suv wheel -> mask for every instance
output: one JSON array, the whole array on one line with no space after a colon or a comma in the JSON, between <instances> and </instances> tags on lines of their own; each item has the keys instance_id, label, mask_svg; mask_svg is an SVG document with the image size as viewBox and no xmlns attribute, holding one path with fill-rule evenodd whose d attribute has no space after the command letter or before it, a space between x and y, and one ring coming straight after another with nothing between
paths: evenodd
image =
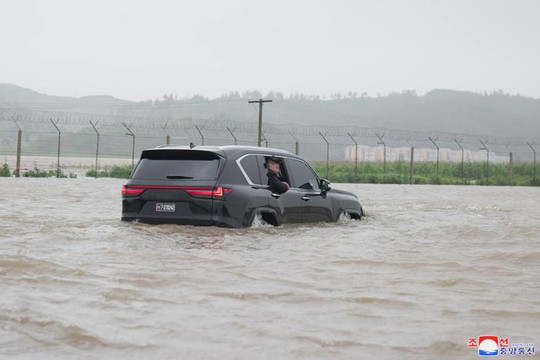
<instances>
[{"instance_id":1,"label":"suv wheel","mask_svg":"<svg viewBox=\"0 0 540 360\"><path fill-rule=\"evenodd\" d=\"M277 226L277 222L273 214L269 212L255 212L250 225L252 228L272 226Z\"/></svg>"}]
</instances>

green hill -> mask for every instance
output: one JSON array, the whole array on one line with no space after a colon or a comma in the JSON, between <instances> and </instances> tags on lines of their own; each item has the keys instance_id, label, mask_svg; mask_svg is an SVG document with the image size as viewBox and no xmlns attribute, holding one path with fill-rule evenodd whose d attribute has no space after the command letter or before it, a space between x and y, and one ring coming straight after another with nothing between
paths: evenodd
<instances>
[{"instance_id":1,"label":"green hill","mask_svg":"<svg viewBox=\"0 0 540 360\"><path fill-rule=\"evenodd\" d=\"M115 114L118 108L130 103L129 101L117 99L109 95L95 96L90 96L78 98L46 95L35 91L10 84L0 84L0 108L13 107L17 108L21 107L33 110L52 111L61 111L104 114Z\"/></svg>"},{"instance_id":2,"label":"green hill","mask_svg":"<svg viewBox=\"0 0 540 360\"><path fill-rule=\"evenodd\" d=\"M263 96L259 91L232 92L215 99L209 99L202 96L181 99L171 94L160 99L135 102L118 99L111 96L90 96L81 98L50 96L9 84L0 84L0 108L13 107L23 107L35 110L46 110L142 117L167 120L181 118L199 118L220 120L257 121L257 109L246 101L263 97L275 101L265 105L264 116L266 123L301 124L355 125L365 127L381 127L424 131L428 130L501 136L525 136L540 137L540 100L517 95L505 94L501 91L481 94L469 92L437 89L419 97L413 90L376 97L351 93L346 95L334 94L329 98L299 94L284 95L272 92Z\"/></svg>"}]
</instances>

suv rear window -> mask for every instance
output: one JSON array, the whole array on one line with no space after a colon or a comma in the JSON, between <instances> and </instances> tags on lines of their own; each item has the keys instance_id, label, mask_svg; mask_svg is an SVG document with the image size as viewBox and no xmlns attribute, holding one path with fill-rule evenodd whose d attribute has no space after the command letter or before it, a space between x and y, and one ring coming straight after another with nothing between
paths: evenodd
<instances>
[{"instance_id":1,"label":"suv rear window","mask_svg":"<svg viewBox=\"0 0 540 360\"><path fill-rule=\"evenodd\" d=\"M259 165L257 159L255 155L246 155L240 162L240 164L245 173L253 184L261 184L261 181L259 173Z\"/></svg>"},{"instance_id":2,"label":"suv rear window","mask_svg":"<svg viewBox=\"0 0 540 360\"><path fill-rule=\"evenodd\" d=\"M219 165L219 156L211 152L188 150L154 150L152 151L144 151L137 167L132 175L131 179L152 180L215 180L217 177L217 173Z\"/></svg>"}]
</instances>

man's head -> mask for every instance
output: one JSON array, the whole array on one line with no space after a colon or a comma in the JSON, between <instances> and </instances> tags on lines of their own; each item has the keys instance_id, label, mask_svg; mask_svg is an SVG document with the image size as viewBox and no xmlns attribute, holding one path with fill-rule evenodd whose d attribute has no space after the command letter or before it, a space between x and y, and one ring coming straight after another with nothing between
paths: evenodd
<instances>
[{"instance_id":1,"label":"man's head","mask_svg":"<svg viewBox=\"0 0 540 360\"><path fill-rule=\"evenodd\" d=\"M280 168L281 159L280 159L276 157L269 157L267 161L267 168L271 171L277 174L279 172Z\"/></svg>"}]
</instances>

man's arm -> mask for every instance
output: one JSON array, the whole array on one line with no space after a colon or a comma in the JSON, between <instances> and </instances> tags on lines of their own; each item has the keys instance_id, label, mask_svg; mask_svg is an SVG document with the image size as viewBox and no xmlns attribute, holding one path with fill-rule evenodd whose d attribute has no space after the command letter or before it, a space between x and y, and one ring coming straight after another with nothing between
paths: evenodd
<instances>
[{"instance_id":1,"label":"man's arm","mask_svg":"<svg viewBox=\"0 0 540 360\"><path fill-rule=\"evenodd\" d=\"M280 194L286 192L289 188L288 184L279 180L275 175L269 177L269 182L268 180L269 187L271 191Z\"/></svg>"}]
</instances>

